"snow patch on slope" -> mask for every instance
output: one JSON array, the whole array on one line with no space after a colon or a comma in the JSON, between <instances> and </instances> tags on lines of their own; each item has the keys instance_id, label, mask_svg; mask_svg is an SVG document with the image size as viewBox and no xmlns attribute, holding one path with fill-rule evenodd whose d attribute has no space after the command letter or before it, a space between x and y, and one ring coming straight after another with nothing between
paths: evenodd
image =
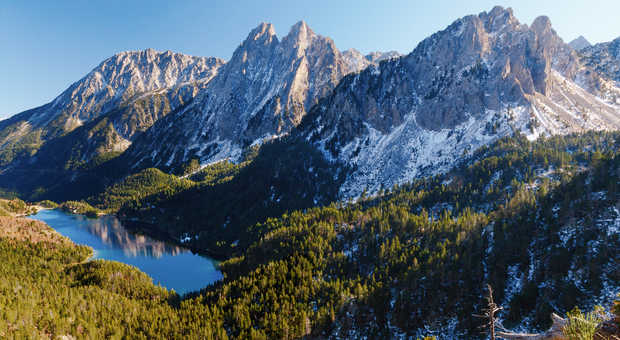
<instances>
[{"instance_id":1,"label":"snow patch on slope","mask_svg":"<svg viewBox=\"0 0 620 340\"><path fill-rule=\"evenodd\" d=\"M501 137L512 133L513 129L510 123L507 107L500 112L487 110L483 117L476 118L472 116L466 121L453 129L445 129L434 131L422 128L416 123L416 112L408 114L404 122L385 135L366 122L367 134L354 140L343 147L339 159L352 165L356 168L341 188L343 198L358 197L365 189L372 194L382 187L388 188L395 184L401 184L417 177L442 173L450 170L462 156L469 155L481 146L489 144ZM518 120L526 112L525 108L518 107L510 109ZM320 142L324 146L329 137ZM489 132L493 125L495 132Z\"/></svg>"}]
</instances>

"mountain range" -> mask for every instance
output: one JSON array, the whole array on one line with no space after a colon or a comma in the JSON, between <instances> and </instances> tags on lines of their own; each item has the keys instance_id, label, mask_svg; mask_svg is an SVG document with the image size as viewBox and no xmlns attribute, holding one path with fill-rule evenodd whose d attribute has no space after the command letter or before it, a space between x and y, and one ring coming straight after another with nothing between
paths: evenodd
<instances>
[{"instance_id":1,"label":"mountain range","mask_svg":"<svg viewBox=\"0 0 620 340\"><path fill-rule=\"evenodd\" d=\"M558 36L547 17L539 17L530 26L520 23L509 9L496 7L490 11L462 18L421 42L411 53L402 56L395 52L375 53L365 56L355 50L339 51L331 39L314 33L303 20L294 25L286 36L279 40L272 25L264 23L253 29L228 61L151 50L121 53L106 60L50 103L18 114L0 123L0 159L4 178L14 177L15 171L71 172L71 177L79 176L82 171L115 157L125 176L151 166L180 174L193 159L203 166L227 159L237 163L249 147L289 134L300 136L311 142L328 159L353 168L340 190L342 198L355 197L365 190L372 192L419 177L448 171L463 156L504 136L521 133L531 138L589 130L612 130L620 128L617 41L575 50ZM32 180L27 187L11 182L6 189L30 193L46 184Z\"/></svg>"},{"instance_id":2,"label":"mountain range","mask_svg":"<svg viewBox=\"0 0 620 340\"><path fill-rule=\"evenodd\" d=\"M115 213L127 227L221 259L222 280L186 297L161 303L181 320L201 320L170 325L176 334L203 332L241 338L362 338L407 338L433 334L447 339L476 337L479 324L471 314L482 308L482 283L494 286L497 302L506 308L499 320L514 330L547 329L551 312L610 303L620 291L620 236L620 154L620 39L592 45L583 37L566 44L555 31L548 16L537 17L530 25L519 22L510 8L496 7L487 12L465 16L420 42L410 53L340 51L332 39L315 33L304 21L297 22L284 37L278 37L272 24L260 23L226 60L150 50L120 53L107 59L49 103L0 121L0 195L21 197L31 201L56 200L71 211ZM153 336L159 331L145 326L142 334Z\"/></svg>"},{"instance_id":3,"label":"mountain range","mask_svg":"<svg viewBox=\"0 0 620 340\"><path fill-rule=\"evenodd\" d=\"M294 25L286 36L279 40L272 25L263 23L249 33L247 38L235 51L231 59L200 95L190 104L169 117L160 121L132 146L127 153L130 163L139 168L154 166L166 168L180 165L195 157L202 163L209 163L229 158L237 162L244 148L288 133L299 124L309 109L332 90L344 75L358 71L374 62L372 57L366 58L357 52L341 53L332 40L315 33L302 21ZM164 139L169 143L157 143Z\"/></svg>"},{"instance_id":4,"label":"mountain range","mask_svg":"<svg viewBox=\"0 0 620 340\"><path fill-rule=\"evenodd\" d=\"M406 56L386 62L344 79L333 93L316 106L302 125L300 133L317 145L327 156L354 165L356 169L341 189L345 197L358 196L365 187L371 192L419 177L447 171L461 157L501 137L519 132L531 138L589 130L614 130L620 127L618 94L620 90L613 81L596 72L579 58L579 54L563 42L552 28L548 17L538 17L531 26L519 23L510 10L497 7L488 13L465 17L421 42L415 50Z\"/></svg>"}]
</instances>

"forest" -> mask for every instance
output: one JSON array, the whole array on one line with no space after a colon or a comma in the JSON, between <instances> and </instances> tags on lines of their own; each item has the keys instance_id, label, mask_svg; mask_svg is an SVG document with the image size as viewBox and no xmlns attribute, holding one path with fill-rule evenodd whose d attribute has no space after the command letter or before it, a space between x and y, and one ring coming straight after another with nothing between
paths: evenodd
<instances>
[{"instance_id":1,"label":"forest","mask_svg":"<svg viewBox=\"0 0 620 340\"><path fill-rule=\"evenodd\" d=\"M191 197L196 201L186 208L206 210L200 212L182 211L196 232L211 233L226 250L220 267L225 279L183 297L152 284L149 278L131 267L107 261L86 261L90 250L64 242L17 240L4 236L0 242L0 270L3 276L20 278L2 282L0 307L5 316L0 328L13 337L72 335L79 337L188 338L294 339L306 336L312 338L387 338L392 336L472 338L483 337L478 327L484 322L472 316L483 308L486 283L494 287L496 302L505 308L498 320L508 329L546 330L552 312L565 315L577 307L588 312L600 304L609 311L620 290L620 236L617 231L620 169L620 133L592 132L580 135L558 136L531 142L521 136L506 138L476 152L449 173L385 189L373 195L365 195L354 201L313 205L313 198L277 201L277 196L292 197L306 184L319 188L335 179L321 180L333 165L310 153L307 158L281 151L277 143L268 145L242 166L224 163L180 181L154 171L111 187L103 197L114 197L120 213L147 217L149 211L163 211L150 223L151 227L174 228L162 222L175 201ZM267 174L244 192L235 191L237 211L226 211L212 221L204 221L203 215L221 208L213 198L228 199L223 193L244 186L256 173ZM281 177L286 157L297 161L289 170L296 175L294 183ZM143 192L141 186L153 188L148 196L133 194ZM269 201L273 210L255 213ZM98 209L107 209L104 198ZM229 213L239 217L227 221Z\"/></svg>"}]
</instances>

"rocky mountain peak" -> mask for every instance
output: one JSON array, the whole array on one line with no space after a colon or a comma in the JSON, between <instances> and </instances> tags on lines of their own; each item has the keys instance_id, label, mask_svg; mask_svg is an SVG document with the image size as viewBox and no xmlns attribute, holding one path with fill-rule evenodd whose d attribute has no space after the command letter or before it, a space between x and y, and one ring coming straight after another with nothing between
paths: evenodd
<instances>
[{"instance_id":1,"label":"rocky mountain peak","mask_svg":"<svg viewBox=\"0 0 620 340\"><path fill-rule=\"evenodd\" d=\"M304 20L300 20L300 21L293 25L290 30L287 36L288 37L295 37L299 40L307 40L309 36L310 37L314 36L315 34L308 26Z\"/></svg>"},{"instance_id":2,"label":"rocky mountain peak","mask_svg":"<svg viewBox=\"0 0 620 340\"><path fill-rule=\"evenodd\" d=\"M319 36L302 20L293 25L287 35L282 40L282 44L281 48L285 54L286 53L296 51L296 57L301 57L306 54L306 50L313 45L313 39L321 39L329 49L333 50L335 49L335 45L331 39L325 37Z\"/></svg>"},{"instance_id":3,"label":"rocky mountain peak","mask_svg":"<svg viewBox=\"0 0 620 340\"><path fill-rule=\"evenodd\" d=\"M62 155L56 160L87 162L93 157L103 153L123 151L129 146L136 135L149 128L156 120L189 101L217 74L224 61L218 58L197 57L169 51L161 52L151 49L140 51L127 51L118 53L103 61L83 78L74 83L50 103L18 114L0 123L0 129L6 137L0 140L0 155L10 154L0 166L15 161L42 161L46 157L35 154L41 148L48 150L47 145ZM17 155L10 153L10 147L34 138L38 141L30 152Z\"/></svg>"},{"instance_id":4,"label":"rocky mountain peak","mask_svg":"<svg viewBox=\"0 0 620 340\"><path fill-rule=\"evenodd\" d=\"M276 37L275 27L270 23L261 22L255 29L251 30L246 41L250 40L259 41L257 40L265 41L269 41Z\"/></svg>"},{"instance_id":5,"label":"rocky mountain peak","mask_svg":"<svg viewBox=\"0 0 620 340\"><path fill-rule=\"evenodd\" d=\"M574 49L578 51L588 47L592 46L586 38L582 36L579 36L579 37L571 41L568 45Z\"/></svg>"},{"instance_id":6,"label":"rocky mountain peak","mask_svg":"<svg viewBox=\"0 0 620 340\"><path fill-rule=\"evenodd\" d=\"M518 20L514 16L512 8L504 8L500 6L495 6L489 13L483 12L478 16L485 24L486 30L490 32L494 32L502 30L506 26L518 25L519 24Z\"/></svg>"},{"instance_id":7,"label":"rocky mountain peak","mask_svg":"<svg viewBox=\"0 0 620 340\"><path fill-rule=\"evenodd\" d=\"M332 39L317 34L302 20L292 26L288 34L280 40L274 35L273 25L261 24L250 33L247 40L235 51L232 58L194 101L182 111L159 122L128 150L128 155L137 166L148 166L175 167L191 158L198 158L203 162L211 162L226 158L237 159L244 147L288 133L297 126L310 108L333 90L344 75L360 70L369 64L362 55L358 56L359 63L352 62L337 49ZM160 145L151 150L158 140L175 140L174 145Z\"/></svg>"},{"instance_id":8,"label":"rocky mountain peak","mask_svg":"<svg viewBox=\"0 0 620 340\"><path fill-rule=\"evenodd\" d=\"M540 35L550 33L552 29L551 19L550 21L549 17L542 15L544 16L538 16L533 22L531 26L531 29L535 32Z\"/></svg>"},{"instance_id":9,"label":"rocky mountain peak","mask_svg":"<svg viewBox=\"0 0 620 340\"><path fill-rule=\"evenodd\" d=\"M279 42L273 25L269 23L260 23L257 27L251 30L247 37L235 51L229 63L234 63L238 60L245 63L248 58L248 54L256 54L254 53L262 54L264 50L269 50L275 47Z\"/></svg>"},{"instance_id":10,"label":"rocky mountain peak","mask_svg":"<svg viewBox=\"0 0 620 340\"><path fill-rule=\"evenodd\" d=\"M198 81L207 81L215 75L224 61L218 58L196 57L178 53L166 52L159 52L151 49L140 51L129 51L119 53L103 61L82 79L73 84L52 102L48 106L45 110L38 110L28 118L31 125L42 127L60 116L64 117L62 124L62 132L69 131L83 123L91 120L140 94L164 88L172 87L182 83Z\"/></svg>"}]
</instances>

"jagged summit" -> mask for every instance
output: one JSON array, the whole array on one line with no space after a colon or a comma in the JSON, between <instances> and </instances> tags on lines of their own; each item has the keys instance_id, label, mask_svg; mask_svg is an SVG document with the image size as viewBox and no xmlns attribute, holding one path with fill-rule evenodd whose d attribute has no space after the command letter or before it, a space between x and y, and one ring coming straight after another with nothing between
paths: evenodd
<instances>
[{"instance_id":1,"label":"jagged summit","mask_svg":"<svg viewBox=\"0 0 620 340\"><path fill-rule=\"evenodd\" d=\"M250 32L246 41L250 40L269 39L276 36L276 34L274 26L270 23L261 22L257 27L250 31Z\"/></svg>"},{"instance_id":2,"label":"jagged summit","mask_svg":"<svg viewBox=\"0 0 620 340\"><path fill-rule=\"evenodd\" d=\"M304 20L300 20L292 26L290 30L288 35L291 36L302 36L312 35L316 34L312 31Z\"/></svg>"},{"instance_id":3,"label":"jagged summit","mask_svg":"<svg viewBox=\"0 0 620 340\"><path fill-rule=\"evenodd\" d=\"M204 163L227 158L238 158L243 148L290 132L302 119L308 110L335 87L344 75L361 70L368 62L354 63L337 49L332 39L316 34L303 20L292 26L288 34L279 41L271 24L261 24L250 33L247 40L238 47L231 59L195 101L183 110L159 122L130 149L127 156L136 167L152 166L175 167L197 157ZM161 140L175 141L167 144L156 143Z\"/></svg>"},{"instance_id":4,"label":"jagged summit","mask_svg":"<svg viewBox=\"0 0 620 340\"><path fill-rule=\"evenodd\" d=\"M133 50L121 51L107 58L99 64L106 64L109 60L116 59L120 59L124 58L131 57L143 58L148 61L155 61L159 58L181 58L216 59L222 62L226 62L223 59L215 57L204 57L191 55L183 53L175 52L170 50L166 50L162 51L151 48L147 48L142 50Z\"/></svg>"},{"instance_id":5,"label":"jagged summit","mask_svg":"<svg viewBox=\"0 0 620 340\"><path fill-rule=\"evenodd\" d=\"M259 25L250 31L244 43L253 40L274 39L278 40L274 25L270 23L262 22ZM296 23L292 25L288 33L283 39L287 38L292 39L293 37L297 37L297 39L304 39L308 36L312 36L316 34L310 28L304 20L301 20Z\"/></svg>"},{"instance_id":6,"label":"jagged summit","mask_svg":"<svg viewBox=\"0 0 620 340\"><path fill-rule=\"evenodd\" d=\"M487 31L497 31L502 29L506 25L518 25L519 23L517 19L514 16L512 8L505 8L501 6L496 6L489 12L483 12L478 15L478 18L482 19L485 23ZM473 19L473 15L469 18Z\"/></svg>"},{"instance_id":7,"label":"jagged summit","mask_svg":"<svg viewBox=\"0 0 620 340\"><path fill-rule=\"evenodd\" d=\"M327 37L318 36L313 30L309 28L307 24L302 20L293 25L287 35L281 39L285 49L297 50L297 57L301 57L305 52L305 50L311 46L313 39L318 39L322 40L324 44L330 45L329 49L336 49L335 45L331 39Z\"/></svg>"}]
</instances>

